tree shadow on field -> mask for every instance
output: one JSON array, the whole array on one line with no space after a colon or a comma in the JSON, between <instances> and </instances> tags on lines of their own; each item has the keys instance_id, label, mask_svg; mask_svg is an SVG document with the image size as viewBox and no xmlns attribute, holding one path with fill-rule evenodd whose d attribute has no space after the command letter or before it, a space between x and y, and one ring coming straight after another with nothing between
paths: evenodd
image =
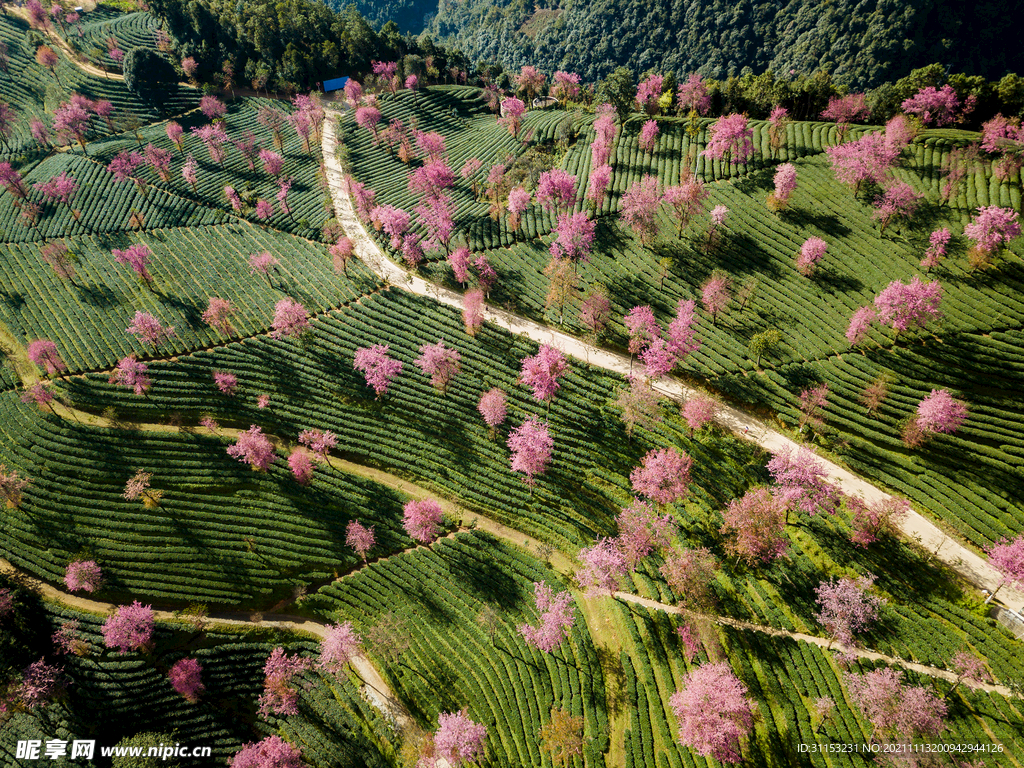
<instances>
[{"instance_id":1,"label":"tree shadow on field","mask_svg":"<svg viewBox=\"0 0 1024 768\"><path fill-rule=\"evenodd\" d=\"M24 294L20 292L12 291L5 289L0 289L0 301L9 308L12 312L18 312L27 304Z\"/></svg>"},{"instance_id":2,"label":"tree shadow on field","mask_svg":"<svg viewBox=\"0 0 1024 768\"><path fill-rule=\"evenodd\" d=\"M775 373L784 380L783 387L790 392L799 392L822 382L822 375L818 370L801 363L794 363L775 368Z\"/></svg>"},{"instance_id":3,"label":"tree shadow on field","mask_svg":"<svg viewBox=\"0 0 1024 768\"><path fill-rule=\"evenodd\" d=\"M162 303L170 306L179 311L190 325L194 327L200 327L203 325L202 316L202 312L192 299L184 298L179 298L176 294L160 293L159 298Z\"/></svg>"},{"instance_id":4,"label":"tree shadow on field","mask_svg":"<svg viewBox=\"0 0 1024 768\"><path fill-rule=\"evenodd\" d=\"M864 288L864 283L855 277L832 268L826 267L815 272L811 279L829 293L861 292Z\"/></svg>"},{"instance_id":5,"label":"tree shadow on field","mask_svg":"<svg viewBox=\"0 0 1024 768\"><path fill-rule=\"evenodd\" d=\"M487 560L471 557L447 547L434 550L448 565L453 580L457 580L475 599L493 605L498 605L504 612L518 608L524 598L522 587L510 574L502 569L496 560ZM497 539L478 531L475 536L488 546L499 546Z\"/></svg>"},{"instance_id":6,"label":"tree shadow on field","mask_svg":"<svg viewBox=\"0 0 1024 768\"><path fill-rule=\"evenodd\" d=\"M834 239L842 239L851 233L851 229L840 221L837 215L813 212L800 208L789 209L787 221L797 228L814 228Z\"/></svg>"},{"instance_id":7,"label":"tree shadow on field","mask_svg":"<svg viewBox=\"0 0 1024 768\"><path fill-rule=\"evenodd\" d=\"M95 243L100 250L110 250L114 248L124 249L132 245L133 241L128 236L128 232L121 230L116 231L106 231L98 233L94 236Z\"/></svg>"}]
</instances>

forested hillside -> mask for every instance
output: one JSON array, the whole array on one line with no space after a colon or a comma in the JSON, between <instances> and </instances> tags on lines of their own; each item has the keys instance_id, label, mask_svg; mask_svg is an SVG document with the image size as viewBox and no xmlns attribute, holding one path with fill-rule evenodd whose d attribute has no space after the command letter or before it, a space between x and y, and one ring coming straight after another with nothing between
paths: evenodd
<instances>
[{"instance_id":1,"label":"forested hillside","mask_svg":"<svg viewBox=\"0 0 1024 768\"><path fill-rule=\"evenodd\" d=\"M615 0L526 2L522 0L441 0L436 8L426 9L429 0L360 0L355 4L364 15L379 25L391 14L403 32L418 32L417 20L435 12L428 30L438 38L457 45L472 60L495 60L515 69L527 63L549 71L561 69L580 73L585 81L598 81L623 64L638 74L651 68L683 75L695 70L715 79L741 73L747 66L755 73L766 72L808 74L821 67L852 89L862 89L900 78L914 68L939 61L952 71L998 78L1007 71L1020 70L1021 55L1014 29L1005 23L1005 4L989 0L967 4L948 0L838 0L826 4L812 0L790 0L786 2L703 0ZM341 0L327 0L337 8Z\"/></svg>"}]
</instances>

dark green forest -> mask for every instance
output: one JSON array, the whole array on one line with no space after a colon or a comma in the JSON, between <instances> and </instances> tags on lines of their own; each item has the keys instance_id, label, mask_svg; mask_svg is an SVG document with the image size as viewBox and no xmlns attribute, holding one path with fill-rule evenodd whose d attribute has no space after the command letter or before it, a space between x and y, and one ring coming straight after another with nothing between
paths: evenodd
<instances>
[{"instance_id":1,"label":"dark green forest","mask_svg":"<svg viewBox=\"0 0 1024 768\"><path fill-rule=\"evenodd\" d=\"M403 33L429 31L438 40L461 49L471 61L495 60L512 69L528 63L548 72L560 69L578 72L585 81L597 82L619 66L628 66L637 76L650 68L683 76L693 71L718 79L746 72L809 75L820 68L830 72L837 83L857 91L901 78L914 69L937 61L953 71L997 80L1007 72L1024 70L1018 32L1007 18L1007 3L991 0L966 3L955 0L792 0L786 2L702 0L462 0L358 0L357 8L376 25L393 18Z\"/></svg>"}]
</instances>

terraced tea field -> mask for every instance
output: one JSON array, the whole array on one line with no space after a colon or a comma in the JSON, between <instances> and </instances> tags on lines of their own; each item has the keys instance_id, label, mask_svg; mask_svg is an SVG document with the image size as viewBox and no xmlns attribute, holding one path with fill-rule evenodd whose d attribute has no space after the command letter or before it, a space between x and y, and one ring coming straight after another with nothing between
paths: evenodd
<instances>
[{"instance_id":1,"label":"terraced tea field","mask_svg":"<svg viewBox=\"0 0 1024 768\"><path fill-rule=\"evenodd\" d=\"M931 130L916 138L896 172L929 200L921 218L880 232L867 203L835 181L823 150L838 138L831 123L793 123L775 159L765 124L753 124L754 160L737 166L700 159L713 120L663 120L654 152L638 149L639 115L619 125L609 192L595 209L595 246L561 315L546 300L554 213L533 202L514 231L503 212L491 218L485 178L499 162L531 191L546 167L568 170L582 199L588 185L595 114L530 110L517 139L498 123L476 87L436 86L375 96L384 120L443 135L453 182L454 239L497 271L486 304L503 312L478 328L438 292L460 286L439 247L415 270L427 287L381 265L384 253L401 261L387 234L349 219L339 162L383 204L414 210L407 173L423 163L388 151L346 111L323 113L317 101L230 97L222 119L203 116L197 90L175 85L161 105L144 103L119 80L90 77L61 53L54 73L36 64L26 23L4 14L0 31L23 78L0 80L0 97L16 111L0 196L0 488L6 501L0 535L0 758L15 765L19 740L90 739L109 746L135 736L210 747L215 765L266 738L310 766L444 766L444 719L457 714L483 729L462 765L691 768L723 764L691 739L673 696L717 663L758 714L728 745L746 766L875 766L870 753L801 751L799 744L883 743L894 737L856 702L858 676L892 667L944 713L931 741L986 745L985 765L1020 767L1024 746L1020 644L987 613L980 585L952 555L1022 532L1021 302L1018 242L984 274L967 270L962 238L933 275L943 281L942 324L897 338L877 328L854 350L843 338L850 315L894 279L915 275L929 230L945 224L959 233L977 205L1020 206L1019 179L1000 184L980 167L948 206L938 206L942 162L965 134ZM955 538L940 556L888 532L864 548L852 543L855 503L845 500L829 515L786 511L782 557L769 563L740 557L723 525L728 506L748 493L784 496L755 437L712 422L692 429L678 403L662 398L631 420L626 370L557 331L589 338L578 308L587 290L602 284L611 303L605 347L626 350L625 313L647 303L664 325L715 270L759 281L746 305L698 322L702 344L675 373L794 436L798 393L821 382L830 385L825 420L802 439L946 525ZM707 182L708 205L730 209L715 239L703 214L685 232L661 209L657 236L644 243L617 219L628 188L649 173L668 186L690 172ZM655 451L686 454L684 493L651 504L636 559L627 566L629 506L643 491L638 471ZM825 582L868 575L878 614L845 643L823 618L814 592ZM969 403L967 425L911 451L899 438L919 399L944 386ZM28 129L30 118L50 115L75 94L114 103L112 126L95 114L83 135L44 147ZM154 45L155 17L100 8L82 23L81 47ZM775 164L792 161L800 181L787 210L777 215L764 208ZM671 576L672 560L704 552L716 566L700 576L703 602ZM354 364L359 350L384 348L394 368L383 392ZM830 245L813 279L796 272L794 256L812 234ZM432 382L425 348L440 341L459 364L443 387ZM537 640L555 619L534 594L545 583L567 611L548 650ZM530 393L540 354L557 359L552 397ZM127 330L145 312L175 333L151 345ZM770 326L785 340L756 366L749 339ZM78 184L69 201L47 201L39 188L64 173ZM156 610L126 641L117 625L137 601ZM130 182L109 171L134 153L164 159L168 173L141 159ZM174 665L189 658L201 665L202 689L190 695ZM864 386L884 377L890 394L871 414L860 402ZM496 387L504 396L503 416L488 427L480 395ZM528 420L544 426L552 449L516 441ZM603 589L586 589L580 565L609 569ZM962 680L948 669L959 652L983 669ZM48 374L39 340L52 341L65 366ZM37 693L29 666L40 660L56 677ZM134 268L116 253L144 246L149 261ZM210 318L211 299L228 300L226 323ZM416 518L439 508L436 537ZM295 128L328 120L307 144ZM281 156L277 171L254 154L260 147ZM359 526L372 527L373 541L360 551ZM465 179L457 171L475 157L481 166ZM555 740L572 753L562 762L551 754ZM564 358L537 343L563 344ZM613 563L596 561L597 542Z\"/></svg>"}]
</instances>

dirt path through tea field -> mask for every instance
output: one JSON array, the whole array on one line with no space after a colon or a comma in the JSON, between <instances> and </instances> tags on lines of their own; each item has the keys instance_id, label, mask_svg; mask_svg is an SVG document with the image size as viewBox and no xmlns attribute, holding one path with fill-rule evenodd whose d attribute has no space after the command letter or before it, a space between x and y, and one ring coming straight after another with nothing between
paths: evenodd
<instances>
[{"instance_id":1,"label":"dirt path through tea field","mask_svg":"<svg viewBox=\"0 0 1024 768\"><path fill-rule=\"evenodd\" d=\"M356 255L384 281L415 294L430 298L461 311L463 302L462 295L415 276L389 259L369 235L356 214L344 183L344 173L335 155L337 144L335 117L341 118L340 113L328 113L322 136L322 151L337 218L354 245ZM1002 577L988 564L984 556L953 540L937 526L919 513L911 510L900 527L904 535L932 552L938 550L935 556L977 587L992 592L999 586ZM594 346L558 330L494 307L484 306L484 319L514 334L525 336L538 343L550 345L579 360L623 376L630 374L631 366L627 356ZM752 441L771 452L801 447L799 443L772 429L760 419L731 406L718 404L715 420L738 436ZM848 495L858 496L868 503L889 498L889 494L833 462L820 457L830 480ZM654 382L654 389L676 401L684 401L700 393L675 378L665 376ZM1000 602L1016 612L1024 612L1024 594L1004 586L999 593Z\"/></svg>"}]
</instances>

